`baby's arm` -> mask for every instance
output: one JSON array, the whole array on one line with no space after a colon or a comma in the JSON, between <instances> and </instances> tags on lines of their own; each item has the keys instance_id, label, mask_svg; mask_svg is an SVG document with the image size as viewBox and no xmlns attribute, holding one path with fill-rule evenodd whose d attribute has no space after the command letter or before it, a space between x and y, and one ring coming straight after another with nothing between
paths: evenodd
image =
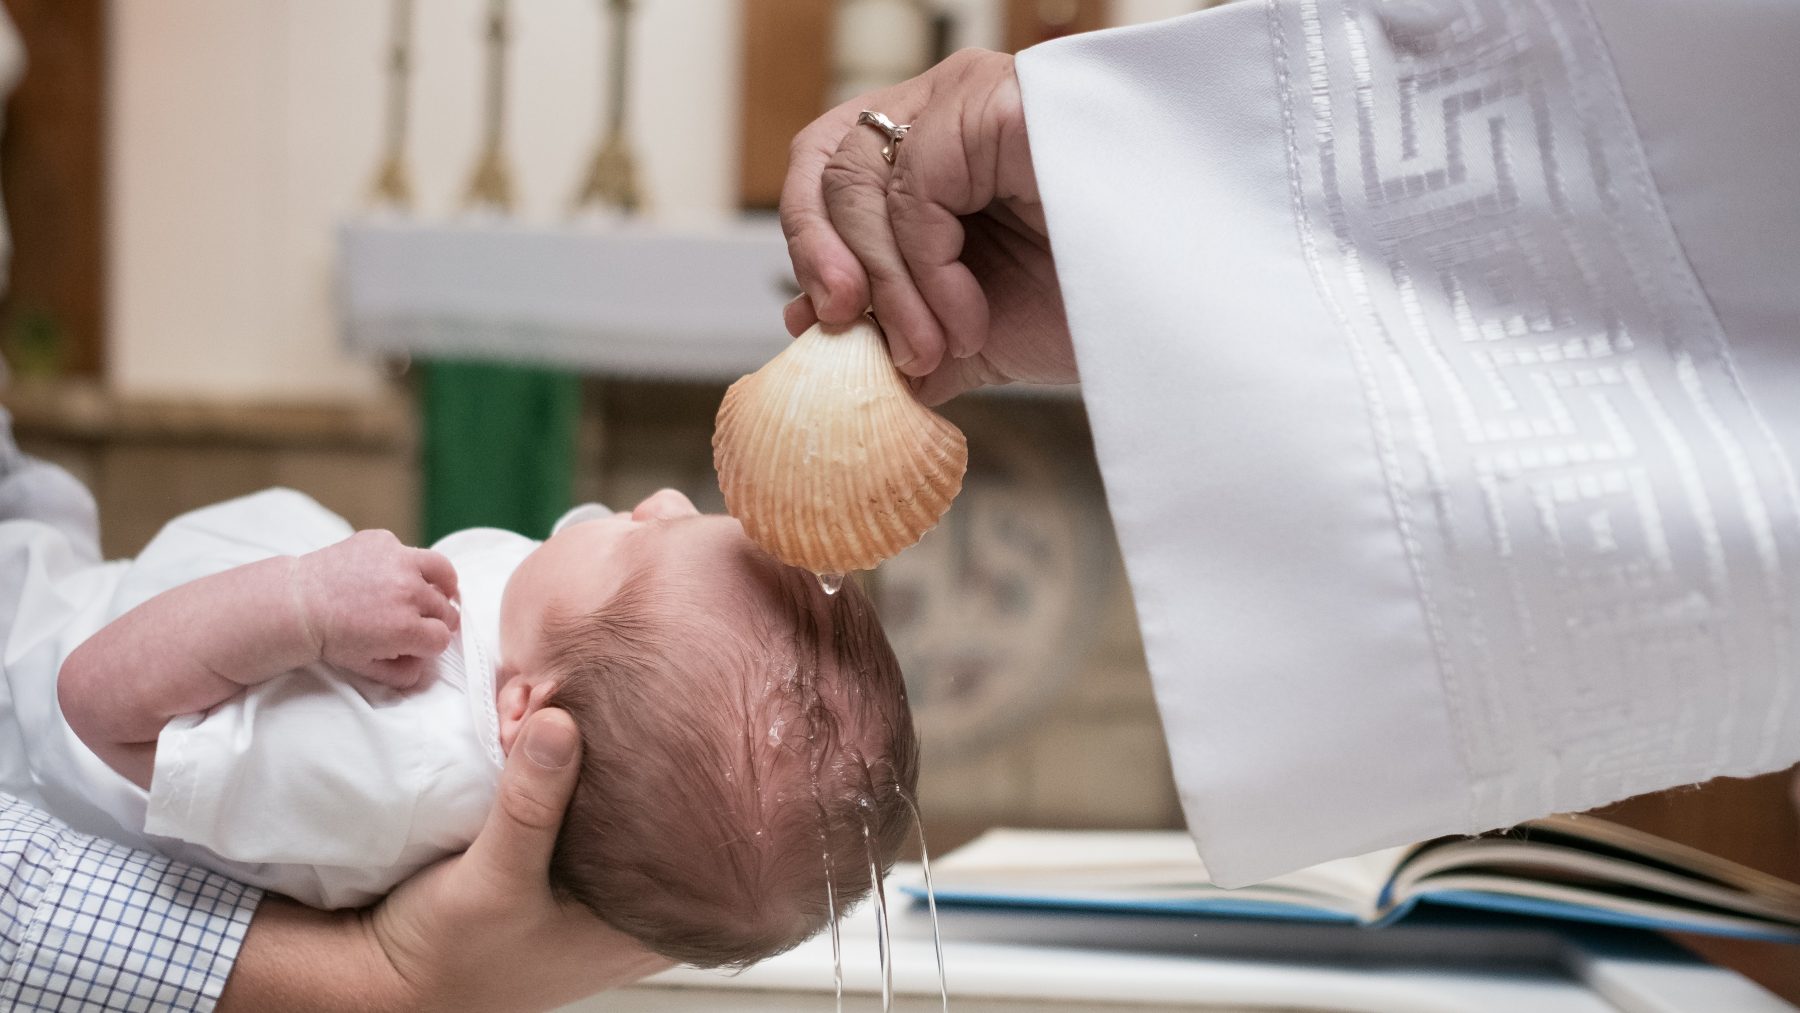
<instances>
[{"instance_id":1,"label":"baby's arm","mask_svg":"<svg viewBox=\"0 0 1800 1013\"><path fill-rule=\"evenodd\" d=\"M411 688L425 672L430 660L447 648L459 617L450 602L456 593L456 572L439 553L406 547L386 531L364 531L337 544L300 557L277 557L241 566L170 589L132 609L81 644L64 663L58 675L59 702L66 720L83 742L117 772L144 788L150 787L157 737L170 718L208 709L273 676L320 659L395 688Z\"/></svg>"}]
</instances>

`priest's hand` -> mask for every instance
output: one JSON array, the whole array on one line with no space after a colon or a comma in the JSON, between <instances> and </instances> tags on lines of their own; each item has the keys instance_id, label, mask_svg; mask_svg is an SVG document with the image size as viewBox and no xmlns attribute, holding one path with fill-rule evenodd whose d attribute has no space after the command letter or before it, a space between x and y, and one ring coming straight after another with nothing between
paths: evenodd
<instances>
[{"instance_id":1,"label":"priest's hand","mask_svg":"<svg viewBox=\"0 0 1800 1013\"><path fill-rule=\"evenodd\" d=\"M1009 55L971 50L954 55L917 78L849 101L822 116L795 137L781 200L781 218L802 295L785 312L787 328L796 335L817 320L841 326L871 307L885 331L897 366L912 378L922 400L932 405L979 386L1019 381L1063 384L1076 380L1075 362L1041 207L1013 59ZM881 154L887 142L881 129L856 121L862 109L883 113L896 123L911 124L891 166Z\"/></svg>"}]
</instances>

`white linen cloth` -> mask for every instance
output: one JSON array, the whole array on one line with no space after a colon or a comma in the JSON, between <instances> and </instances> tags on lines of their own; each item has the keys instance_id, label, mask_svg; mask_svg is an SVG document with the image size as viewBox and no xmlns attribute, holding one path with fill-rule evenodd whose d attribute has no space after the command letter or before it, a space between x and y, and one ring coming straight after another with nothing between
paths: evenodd
<instances>
[{"instance_id":1,"label":"white linen cloth","mask_svg":"<svg viewBox=\"0 0 1800 1013\"><path fill-rule=\"evenodd\" d=\"M1017 66L1038 177L1111 509L1120 535L1188 824L1218 882L1237 886L1320 861L1447 833L1474 832L1682 783L1773 770L1800 759L1795 616L1800 610L1800 499L1792 463L1800 442L1800 132L1790 127L1800 102L1800 4L1660 0L1252 0L1161 24L1060 40L1021 53Z\"/></svg>"},{"instance_id":2,"label":"white linen cloth","mask_svg":"<svg viewBox=\"0 0 1800 1013\"><path fill-rule=\"evenodd\" d=\"M56 701L56 673L67 654L103 625L163 590L248 562L320 549L354 533L346 522L299 492L274 489L188 513L166 525L135 560L103 563L92 550L77 550L68 526L18 518L0 522L0 577L18 596L0 616L5 648L0 715L9 745L0 759L0 790L31 800L83 831L155 849L319 907L359 906L377 898L419 868L469 845L486 817L502 766L495 701L500 601L513 568L540 543L496 528L459 531L434 544L458 570L462 628L426 685L403 694L317 663L257 685L205 712L172 720L160 735L150 791L139 789L96 758L66 725ZM592 505L570 513L563 524L605 512ZM66 475L44 467L48 481L69 482Z\"/></svg>"}]
</instances>

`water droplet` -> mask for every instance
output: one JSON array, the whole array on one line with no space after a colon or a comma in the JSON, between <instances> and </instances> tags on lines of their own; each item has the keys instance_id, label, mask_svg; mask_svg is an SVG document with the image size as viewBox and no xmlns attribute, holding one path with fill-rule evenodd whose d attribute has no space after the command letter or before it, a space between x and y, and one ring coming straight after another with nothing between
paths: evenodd
<instances>
[{"instance_id":1,"label":"water droplet","mask_svg":"<svg viewBox=\"0 0 1800 1013\"><path fill-rule=\"evenodd\" d=\"M820 586L826 595L836 595L841 589L845 580L845 574L839 573L823 573L817 575Z\"/></svg>"}]
</instances>

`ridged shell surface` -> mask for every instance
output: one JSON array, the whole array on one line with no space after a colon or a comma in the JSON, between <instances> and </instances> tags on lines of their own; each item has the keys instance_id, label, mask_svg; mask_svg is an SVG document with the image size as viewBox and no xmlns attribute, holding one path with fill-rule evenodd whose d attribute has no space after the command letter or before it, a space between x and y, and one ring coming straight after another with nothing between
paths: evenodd
<instances>
[{"instance_id":1,"label":"ridged shell surface","mask_svg":"<svg viewBox=\"0 0 1800 1013\"><path fill-rule=\"evenodd\" d=\"M882 332L866 319L836 332L814 326L758 371L736 381L724 395L713 438L714 459L727 509L740 520L749 536L783 562L823 574L869 569L914 543L937 523L960 490L967 463L967 444L959 428L918 402L890 359Z\"/></svg>"}]
</instances>

